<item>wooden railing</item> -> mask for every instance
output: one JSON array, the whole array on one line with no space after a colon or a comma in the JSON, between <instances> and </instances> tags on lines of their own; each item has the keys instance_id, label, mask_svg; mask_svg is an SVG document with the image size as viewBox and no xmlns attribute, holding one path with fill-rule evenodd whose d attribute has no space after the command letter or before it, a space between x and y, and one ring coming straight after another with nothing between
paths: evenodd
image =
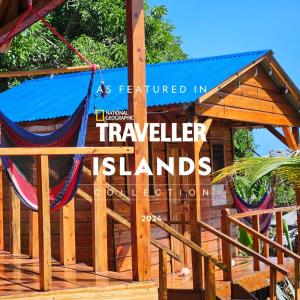
<instances>
[{"instance_id":1,"label":"wooden railing","mask_svg":"<svg viewBox=\"0 0 300 300\"><path fill-rule=\"evenodd\" d=\"M159 227L180 241L188 247L201 255L204 259L205 268L204 281L205 291L204 289L205 299L216 299L216 288L215 267L217 266L225 272L227 270L227 266L210 255L196 244L186 238L181 234L163 221L161 221L153 215L151 215L151 222ZM167 300L167 254L178 261L182 261L182 257L155 239L151 239L151 244L155 246L159 249L159 300ZM131 225L129 221L110 209L106 208L107 215L124 226L129 229ZM106 188L112 190L115 196L116 196L126 204L130 206L130 198L108 183L106 183ZM93 198L83 191L79 189L78 194L91 202ZM91 177L91 171L87 167L83 167L84 176Z\"/></svg>"},{"instance_id":2,"label":"wooden railing","mask_svg":"<svg viewBox=\"0 0 300 300\"><path fill-rule=\"evenodd\" d=\"M157 240L155 239L151 239L151 244L156 247L160 250L167 254L171 257L180 262L184 261L183 260L182 256L178 254L174 251L167 247ZM130 229L131 225L129 221L111 209L107 207L106 208L106 212L107 216L122 225L128 229ZM113 187L113 186L106 182L105 187L107 189L109 189L113 191L116 196L129 206L130 205L130 201L128 197L120 192L119 190ZM77 194L84 199L90 202L92 202L92 196L87 193L81 189L78 189ZM86 177L91 178L92 174L90 169L85 166L83 168L83 173Z\"/></svg>"},{"instance_id":3,"label":"wooden railing","mask_svg":"<svg viewBox=\"0 0 300 300\"><path fill-rule=\"evenodd\" d=\"M51 238L50 215L50 206L49 191L50 187L49 180L49 156L52 156L81 154L93 156L130 154L134 153L134 147L45 147L37 148L21 147L19 148L0 148L0 156L35 156L37 160L37 179L38 201L38 234L39 256L39 277L40 289L44 291L51 289L52 283L51 256ZM100 226L93 226L93 230ZM96 223L93 217L93 223Z\"/></svg>"},{"instance_id":4,"label":"wooden railing","mask_svg":"<svg viewBox=\"0 0 300 300\"><path fill-rule=\"evenodd\" d=\"M205 281L204 279L205 287L204 293L205 295L205 299L216 299L216 289L215 266L216 266L225 271L227 270L227 266L210 255L200 247L191 241L187 239L181 234L163 221L161 221L153 215L151 215L151 222L159 227L180 241L185 245L194 251L200 254L204 259L205 268L204 269L205 275L204 273ZM178 261L182 261L181 255L180 256L170 249L164 246L156 240L151 239L151 243L155 246L159 248L159 300L167 300L167 260L166 253ZM106 187L112 190L116 196L129 206L130 204L130 199L125 195L109 184L107 182ZM87 168L84 173L89 174Z\"/></svg>"},{"instance_id":5,"label":"wooden railing","mask_svg":"<svg viewBox=\"0 0 300 300\"><path fill-rule=\"evenodd\" d=\"M193 251L201 255L204 260L204 299L210 299L208 300L216 299L216 278L215 274L216 270L215 269L216 266L225 272L228 271L228 267L222 262L218 260L212 256L196 244L190 240L186 238L181 234L170 226L162 221L156 218L152 218L152 223L158 226L165 231L188 247ZM160 289L167 291L167 287L166 282L162 282L166 285L160 287ZM163 298L159 300L165 300L168 298ZM164 276L167 276L166 272ZM202 285L203 287L203 282Z\"/></svg>"},{"instance_id":6,"label":"wooden railing","mask_svg":"<svg viewBox=\"0 0 300 300\"><path fill-rule=\"evenodd\" d=\"M264 263L270 267L270 300L276 299L276 273L277 271L281 273L286 276L288 275L288 271L280 266L275 264L265 257L237 241L233 238L209 225L203 222L198 222L199 226L203 229L208 231L212 233L222 240L223 262L228 262L228 269L229 277L224 276L224 280L228 280L232 281L232 262L227 258L231 256L231 245L236 247L251 256ZM224 245L225 247L223 251Z\"/></svg>"},{"instance_id":7,"label":"wooden railing","mask_svg":"<svg viewBox=\"0 0 300 300\"><path fill-rule=\"evenodd\" d=\"M253 256L253 265L254 271L260 271L260 262L264 263L270 267L270 283L271 299L275 299L276 277L275 267L276 265L268 260L269 254L269 247L275 248L277 255L277 266L284 264L284 255L294 260L295 294L297 300L300 300L299 268L300 260L300 256L292 251L283 246L283 221L282 216L284 212L298 211L300 207L280 207L278 208L268 209L262 210L258 210L231 215L230 209L223 209L221 219L222 230L221 237L219 232L218 234L222 241L222 252L223 262L227 264L229 268L229 272L224 273L224 279L228 280L232 280L232 269L231 265L232 259L232 254L231 245L237 246L238 242L231 238L231 223L247 231L253 238L253 250L250 249L242 245L243 249L239 245L239 249ZM276 218L276 241L271 240L268 236L260 233L259 215L260 216L266 214L275 214ZM253 222L252 228L248 226L239 220L246 217L251 217ZM260 241L264 241L264 247L263 256L259 253L261 252L260 245ZM214 230L206 225L200 224L204 229L212 231ZM281 270L280 273L285 274Z\"/></svg>"}]
</instances>

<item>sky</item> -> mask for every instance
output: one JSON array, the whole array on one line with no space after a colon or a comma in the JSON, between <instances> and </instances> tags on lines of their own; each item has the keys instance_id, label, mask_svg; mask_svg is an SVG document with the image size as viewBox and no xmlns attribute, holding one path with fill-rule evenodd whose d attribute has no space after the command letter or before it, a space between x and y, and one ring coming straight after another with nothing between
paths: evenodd
<instances>
[{"instance_id":1,"label":"sky","mask_svg":"<svg viewBox=\"0 0 300 300\"><path fill-rule=\"evenodd\" d=\"M300 1L298 0L242 0L221 0L215 1L187 0L183 1L175 0L149 0L150 5L165 5L168 10L168 18L175 26L175 34L181 37L183 50L187 53L190 58L194 58L235 53L257 50L272 49L277 60L296 84L300 88ZM261 155L267 155L270 150L285 149L284 145L265 130L254 130L255 141L258 146L258 153Z\"/></svg>"}]
</instances>

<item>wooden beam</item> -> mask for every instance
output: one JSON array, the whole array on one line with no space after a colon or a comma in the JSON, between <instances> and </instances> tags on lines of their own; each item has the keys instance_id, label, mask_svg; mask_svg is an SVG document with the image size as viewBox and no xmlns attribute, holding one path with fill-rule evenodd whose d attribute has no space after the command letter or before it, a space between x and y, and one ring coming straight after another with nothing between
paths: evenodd
<instances>
[{"instance_id":1,"label":"wooden beam","mask_svg":"<svg viewBox=\"0 0 300 300\"><path fill-rule=\"evenodd\" d=\"M272 213L275 213L279 211L286 212L290 212L296 210L300 210L300 206L288 206L286 207L278 207L270 209L254 210L243 213L235 214L236 215L231 215L230 218L235 219L241 219L246 217L250 217L256 215L260 215Z\"/></svg>"},{"instance_id":2,"label":"wooden beam","mask_svg":"<svg viewBox=\"0 0 300 300\"><path fill-rule=\"evenodd\" d=\"M31 76L29 77L36 76L46 75L61 74L79 72L90 71L90 67L88 66L75 66L73 67L58 68L48 69L32 70L18 71L0 72L0 78L7 78L24 77ZM100 68L98 65L98 69Z\"/></svg>"},{"instance_id":3,"label":"wooden beam","mask_svg":"<svg viewBox=\"0 0 300 300\"><path fill-rule=\"evenodd\" d=\"M29 213L29 257L31 258L38 257L39 253L39 243L38 224L38 213L30 210Z\"/></svg>"},{"instance_id":4,"label":"wooden beam","mask_svg":"<svg viewBox=\"0 0 300 300\"><path fill-rule=\"evenodd\" d=\"M263 247L263 254L265 257L269 257L270 255L270 248L268 243L266 242L264 242ZM269 238L269 229L264 235L268 238Z\"/></svg>"},{"instance_id":5,"label":"wooden beam","mask_svg":"<svg viewBox=\"0 0 300 300\"><path fill-rule=\"evenodd\" d=\"M269 291L270 289L269 295L270 293L269 298L271 300L276 300L277 297L276 296L277 277L277 273L275 268L271 267L270 268L270 284Z\"/></svg>"},{"instance_id":6,"label":"wooden beam","mask_svg":"<svg viewBox=\"0 0 300 300\"><path fill-rule=\"evenodd\" d=\"M91 195L84 191L80 188L78 188L77 191L77 195L83 199L91 203L92 203L93 199L93 197Z\"/></svg>"},{"instance_id":7,"label":"wooden beam","mask_svg":"<svg viewBox=\"0 0 300 300\"><path fill-rule=\"evenodd\" d=\"M226 281L232 281L232 251L230 243L222 239L222 259L224 263L228 266L228 272L224 271L223 272L223 280ZM231 225L228 218L230 215L230 209L222 209L221 214L221 230L223 234L225 234L230 237L231 235L231 230L230 225Z\"/></svg>"},{"instance_id":8,"label":"wooden beam","mask_svg":"<svg viewBox=\"0 0 300 300\"><path fill-rule=\"evenodd\" d=\"M282 212L276 212L276 242L281 245L283 245L283 225ZM278 249L277 250L277 263L279 264L283 264L284 260L284 253Z\"/></svg>"},{"instance_id":9,"label":"wooden beam","mask_svg":"<svg viewBox=\"0 0 300 300\"><path fill-rule=\"evenodd\" d=\"M296 188L295 190L296 196L296 202L297 206L300 206L300 188ZM300 212L298 209L297 211L297 224L298 232L300 232ZM300 234L298 234L298 238L297 239L298 245L300 245ZM298 255L300 255L300 247L298 247L297 252L298 250Z\"/></svg>"},{"instance_id":10,"label":"wooden beam","mask_svg":"<svg viewBox=\"0 0 300 300\"><path fill-rule=\"evenodd\" d=\"M300 262L296 260L294 262L294 271L295 277L294 275L295 281L295 285L294 283L295 291L295 300L300 300L300 268L299 264Z\"/></svg>"},{"instance_id":11,"label":"wooden beam","mask_svg":"<svg viewBox=\"0 0 300 300\"><path fill-rule=\"evenodd\" d=\"M299 105L300 98L299 91L298 89L285 72L277 62L273 56L270 56L269 64L275 72L275 73L279 78L282 81L283 85L286 84L288 88L289 91L297 102L297 105Z\"/></svg>"},{"instance_id":12,"label":"wooden beam","mask_svg":"<svg viewBox=\"0 0 300 300\"><path fill-rule=\"evenodd\" d=\"M216 236L221 239L224 239L230 243L231 243L231 245L236 247L249 255L254 257L256 258L263 263L270 267L272 267L284 275L288 275L288 271L282 267L276 264L275 264L271 261L250 248L249 248L236 240L236 239L229 237L213 227L201 221L199 224L202 228L212 233ZM219 266L216 262L215 265Z\"/></svg>"},{"instance_id":13,"label":"wooden beam","mask_svg":"<svg viewBox=\"0 0 300 300\"><path fill-rule=\"evenodd\" d=\"M265 128L271 133L284 144L287 146L288 146L286 140L285 141L285 136L283 135L272 126L268 125L265 125Z\"/></svg>"},{"instance_id":14,"label":"wooden beam","mask_svg":"<svg viewBox=\"0 0 300 300\"><path fill-rule=\"evenodd\" d=\"M34 8L41 16L45 16L45 15L53 10L64 2L66 1L64 0L39 0L41 1L34 2ZM37 21L37 17L33 14L29 14L26 19L22 23L18 25L12 37L18 34ZM6 38L7 34L15 27L17 23L19 18L16 18L1 28L0 33L0 43L2 43Z\"/></svg>"},{"instance_id":15,"label":"wooden beam","mask_svg":"<svg viewBox=\"0 0 300 300\"><path fill-rule=\"evenodd\" d=\"M115 195L120 199L126 204L129 206L130 206L130 198L126 196L126 195L122 193L117 189L113 187L113 186L108 183L106 183L106 188L112 191L114 195Z\"/></svg>"},{"instance_id":16,"label":"wooden beam","mask_svg":"<svg viewBox=\"0 0 300 300\"><path fill-rule=\"evenodd\" d=\"M180 179L178 165L179 164L175 163L174 170L174 175L168 173L168 178L167 182L169 191L170 189L173 193L168 193L169 217L171 221L180 221L176 225L174 224L173 228L178 231L182 233L183 226L179 223L182 221L182 215L178 213L178 208L182 202L180 194ZM174 158L175 162L178 162L180 154L179 153L180 148L173 144L169 143L166 148L167 148L167 159L170 157ZM182 243L172 236L170 237L171 249L178 253L184 253L184 246ZM172 272L174 273L178 272L182 269L183 265L179 262L173 259L171 260Z\"/></svg>"},{"instance_id":17,"label":"wooden beam","mask_svg":"<svg viewBox=\"0 0 300 300\"><path fill-rule=\"evenodd\" d=\"M215 265L207 258L205 258L204 261L205 282L205 292L204 290L205 296L205 300L216 300L216 282L215 269Z\"/></svg>"},{"instance_id":18,"label":"wooden beam","mask_svg":"<svg viewBox=\"0 0 300 300\"><path fill-rule=\"evenodd\" d=\"M296 145L297 143L297 147L296 149L300 150L299 135L299 128L295 127L292 128L292 132ZM298 207L300 204L300 188L296 188L295 190L296 196L296 201ZM298 232L300 232L300 214L298 210L297 212L297 222ZM296 288L296 295L299 293L299 296L296 296L299 300L300 298L300 286L298 290ZM300 234L298 234L298 245L300 245ZM300 252L300 247L298 247L298 255Z\"/></svg>"},{"instance_id":19,"label":"wooden beam","mask_svg":"<svg viewBox=\"0 0 300 300\"><path fill-rule=\"evenodd\" d=\"M38 219L39 241L39 265L40 287L41 291L46 291L51 289L52 283L51 258L51 235L50 216L49 181L49 163L47 155L42 155L37 157L38 165L37 171L38 193Z\"/></svg>"},{"instance_id":20,"label":"wooden beam","mask_svg":"<svg viewBox=\"0 0 300 300\"><path fill-rule=\"evenodd\" d=\"M255 215L253 216L252 217L252 225L254 230L260 232L260 219L259 215ZM253 250L260 254L260 240L257 235L253 235ZM258 259L255 257L253 257L253 265L254 271L259 271L260 269L259 259Z\"/></svg>"},{"instance_id":21,"label":"wooden beam","mask_svg":"<svg viewBox=\"0 0 300 300\"><path fill-rule=\"evenodd\" d=\"M130 154L134 153L134 147L41 147L37 148L21 147L16 148L0 148L0 156L6 155L9 156L21 156L44 155L71 155L75 154L94 155L110 155L114 154L118 155L125 154Z\"/></svg>"},{"instance_id":22,"label":"wooden beam","mask_svg":"<svg viewBox=\"0 0 300 300\"><path fill-rule=\"evenodd\" d=\"M232 217L229 217L230 222L234 223L237 226L244 229L249 233L252 235L257 235L260 240L269 245L275 249L283 252L287 256L292 258L295 260L300 261L300 256L295 253L284 246L279 244L276 242L272 240L267 236L256 231L252 228L248 226L242 222L237 219L236 219L231 216Z\"/></svg>"},{"instance_id":23,"label":"wooden beam","mask_svg":"<svg viewBox=\"0 0 300 300\"><path fill-rule=\"evenodd\" d=\"M223 88L227 85L234 81L237 78L244 74L256 65L265 60L268 56L267 54L255 61L250 63L250 64L241 70L240 70L223 82L218 86L203 95L204 96L199 97L198 102L201 103Z\"/></svg>"},{"instance_id":24,"label":"wooden beam","mask_svg":"<svg viewBox=\"0 0 300 300\"><path fill-rule=\"evenodd\" d=\"M153 239L151 239L151 244L159 249L163 250L165 252L171 257L180 262L184 261L183 260L183 258L178 254L173 251L169 248L167 247L157 240ZM131 228L131 224L124 218L120 215L109 208L106 208L107 215L111 218L125 227L129 229Z\"/></svg>"},{"instance_id":25,"label":"wooden beam","mask_svg":"<svg viewBox=\"0 0 300 300\"><path fill-rule=\"evenodd\" d=\"M190 220L191 224L190 226L191 236L191 240L196 244L201 247L201 230L197 223L201 220L201 189L200 182L199 167L198 163L194 165L196 165L192 180L196 193L195 198L190 203ZM203 264L201 256L199 253L193 251L192 254L193 278L193 286L194 290L199 290L203 289ZM200 152L204 142L200 139L193 143L193 147L189 147L189 157L193 159L196 163L200 158ZM207 134L209 130L213 119L209 118L204 121L204 123L206 130L205 134ZM193 116L193 123L199 123L198 116Z\"/></svg>"},{"instance_id":26,"label":"wooden beam","mask_svg":"<svg viewBox=\"0 0 300 300\"><path fill-rule=\"evenodd\" d=\"M59 212L60 216L60 261L62 265L68 265L76 263L76 258L75 235L75 202L73 198L70 202L62 207Z\"/></svg>"},{"instance_id":27,"label":"wooden beam","mask_svg":"<svg viewBox=\"0 0 300 300\"><path fill-rule=\"evenodd\" d=\"M128 85L132 87L133 93L128 93L128 104L129 112L134 118L134 122L139 124L142 129L147 121L146 92L145 88L146 82L145 62L146 64L145 47L144 8L144 0L126 0L126 16L127 38L128 62ZM131 204L130 208L131 216L131 227L132 259L133 279L139 281L148 280L151 278L150 255L150 222L143 222L143 216L150 214L149 196L145 192L149 187L149 179L147 174L142 174L137 176L130 176L130 194ZM129 168L134 173L142 159L148 160L148 142L147 138L142 142L137 142L134 144L135 150L134 155L129 157ZM142 92L137 91L138 88L143 88Z\"/></svg>"},{"instance_id":28,"label":"wooden beam","mask_svg":"<svg viewBox=\"0 0 300 300\"><path fill-rule=\"evenodd\" d=\"M300 141L299 132L299 128L297 127L293 127L292 130L293 135L298 146L298 150L300 147Z\"/></svg>"},{"instance_id":29,"label":"wooden beam","mask_svg":"<svg viewBox=\"0 0 300 300\"><path fill-rule=\"evenodd\" d=\"M93 220L92 224L93 242L92 246L93 252L93 268L94 272L103 272L108 271L108 260L107 237L107 216L106 209L107 211L106 198L106 177L103 173L104 167L102 164L102 160L100 157L99 164L98 175L94 176L92 180L93 188L93 197L92 206Z\"/></svg>"},{"instance_id":30,"label":"wooden beam","mask_svg":"<svg viewBox=\"0 0 300 300\"><path fill-rule=\"evenodd\" d=\"M168 275L167 264L168 264L167 259L167 255L163 250L159 249L159 295L158 299L161 300L166 300L168 299L167 280Z\"/></svg>"},{"instance_id":31,"label":"wooden beam","mask_svg":"<svg viewBox=\"0 0 300 300\"><path fill-rule=\"evenodd\" d=\"M282 127L282 131L283 130L286 142L286 143L290 149L297 150L298 148L298 144L295 138L291 129L292 128L286 127Z\"/></svg>"},{"instance_id":32,"label":"wooden beam","mask_svg":"<svg viewBox=\"0 0 300 300\"><path fill-rule=\"evenodd\" d=\"M292 118L282 115L263 112L246 109L237 108L229 107L222 105L218 105L203 103L196 105L196 114L200 116L204 116L214 118L219 118L232 120L237 121L241 121L253 123L258 124L270 125L281 126L300 126L300 118Z\"/></svg>"},{"instance_id":33,"label":"wooden beam","mask_svg":"<svg viewBox=\"0 0 300 300\"><path fill-rule=\"evenodd\" d=\"M170 226L163 222L157 219L152 219L151 223L155 224L171 235L175 237L194 251L198 252L202 256L205 258L209 258L209 260L221 269L223 270L227 270L227 266L204 250L204 249L200 247L190 240L185 238L184 236ZM204 226L201 221L199 223L200 226ZM210 226L206 224L205 224L205 226ZM253 251L252 249L248 251Z\"/></svg>"},{"instance_id":34,"label":"wooden beam","mask_svg":"<svg viewBox=\"0 0 300 300\"><path fill-rule=\"evenodd\" d=\"M4 172L3 172L1 160L0 161L0 250L4 250L4 201L3 184L3 180Z\"/></svg>"},{"instance_id":35,"label":"wooden beam","mask_svg":"<svg viewBox=\"0 0 300 300\"><path fill-rule=\"evenodd\" d=\"M20 254L21 252L21 223L20 216L20 201L15 192L13 188L13 187L10 186L10 252L13 254Z\"/></svg>"}]
</instances>

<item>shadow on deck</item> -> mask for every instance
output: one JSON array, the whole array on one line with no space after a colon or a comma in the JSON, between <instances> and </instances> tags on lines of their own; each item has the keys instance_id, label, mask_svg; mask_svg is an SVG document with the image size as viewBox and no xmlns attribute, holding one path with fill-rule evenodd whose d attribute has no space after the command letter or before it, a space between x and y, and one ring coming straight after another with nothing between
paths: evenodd
<instances>
[{"instance_id":1,"label":"shadow on deck","mask_svg":"<svg viewBox=\"0 0 300 300\"><path fill-rule=\"evenodd\" d=\"M66 299L80 300L91 299L120 299L124 300L135 299L144 299L157 300L158 297L157 286L155 282L133 282L128 276L113 272L98 273L96 274L92 272L92 268L83 264L64 266L55 261L52 262L52 290L48 292L39 292L39 270L38 259L29 259L27 255L13 255L3 251L0 254L0 299L35 299L44 300L53 299L57 300Z\"/></svg>"}]
</instances>

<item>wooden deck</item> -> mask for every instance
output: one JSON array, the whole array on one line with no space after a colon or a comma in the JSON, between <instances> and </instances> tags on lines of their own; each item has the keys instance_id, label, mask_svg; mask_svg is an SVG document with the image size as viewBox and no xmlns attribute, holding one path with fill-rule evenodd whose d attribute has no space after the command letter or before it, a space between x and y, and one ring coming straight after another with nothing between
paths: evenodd
<instances>
[{"instance_id":1,"label":"wooden deck","mask_svg":"<svg viewBox=\"0 0 300 300\"><path fill-rule=\"evenodd\" d=\"M73 299L90 299L95 296L98 299L158 299L156 282L159 278L154 278L153 282L135 282L130 279L131 274L122 274L114 272L96 273L92 273L92 268L84 264L79 264L67 266L60 265L57 261L52 260L52 269L53 287L50 292L39 292L39 280L38 259L29 259L27 255L13 255L1 250L0 255L0 299L54 299L59 300L72 298ZM237 257L234 259L233 276L234 283L239 283L250 292L256 291L269 285L269 269L262 264L260 272L254 272L252 258L248 257ZM169 290L173 290L173 295L180 291L180 295L186 291L186 296L192 289L192 275L188 276L181 276L177 273L168 275L168 286ZM217 294L220 299L231 299L230 295L231 291L229 282L224 282L222 278L222 272L218 269L216 273L217 285ZM284 267L290 271L291 277L293 277L293 262L290 258L285 258ZM284 278L278 274L278 282ZM276 259L270 258L276 263Z\"/></svg>"},{"instance_id":2,"label":"wooden deck","mask_svg":"<svg viewBox=\"0 0 300 300\"><path fill-rule=\"evenodd\" d=\"M0 255L0 299L53 299L57 300L68 299L91 299L95 297L98 299L120 299L124 300L133 299L157 299L157 286L155 282L133 282L128 276L113 272L98 273L96 274L92 272L92 268L84 264L79 264L67 266L63 266L53 260L52 263L52 270L53 286L51 292L39 292L39 274L38 259L29 259L27 255L12 255L1 250Z\"/></svg>"},{"instance_id":3,"label":"wooden deck","mask_svg":"<svg viewBox=\"0 0 300 300\"><path fill-rule=\"evenodd\" d=\"M253 271L253 259L250 257L234 257L233 278L233 282L239 284L245 288L248 292L253 292L266 287L269 286L269 268L262 264L260 266L261 270L257 272ZM168 279L168 290L181 290L192 291L192 275L188 276L181 276L175 273L176 274L169 274ZM223 276L221 271L217 269L216 274L216 278L217 282L216 286L217 290L217 296L221 299L231 299L231 293L230 282L224 282L222 276ZM284 265L281 265L285 268L290 271L290 276L293 280L294 273L294 269L293 260L285 257ZM279 274L277 274L277 280L278 282L283 280L283 277ZM270 259L276 264L276 257ZM177 299L177 297L172 297L172 299Z\"/></svg>"}]
</instances>

